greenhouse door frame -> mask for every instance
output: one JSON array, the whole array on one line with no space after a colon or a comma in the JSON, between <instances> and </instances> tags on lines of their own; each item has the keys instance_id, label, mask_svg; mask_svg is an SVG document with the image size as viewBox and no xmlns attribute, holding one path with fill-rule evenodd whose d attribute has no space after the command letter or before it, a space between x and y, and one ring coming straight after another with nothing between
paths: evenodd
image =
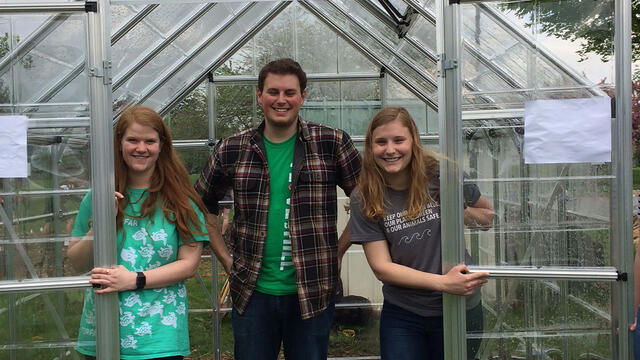
<instances>
[{"instance_id":1,"label":"greenhouse door frame","mask_svg":"<svg viewBox=\"0 0 640 360\"><path fill-rule=\"evenodd\" d=\"M634 320L633 305L633 259L627 254L633 254L632 237L632 215L631 136L631 0L615 0L615 88L616 92L615 113L612 130L612 169L613 173L611 207L611 262L618 274L626 275L626 281L615 281L612 296L612 356L617 359L631 359L633 355L633 344L631 332L627 331L627 324ZM440 150L445 157L459 162L462 155L462 111L461 107L462 79L460 66L461 58L462 30L461 3L478 2L461 0L438 0L436 5L438 17L437 26L437 45L439 57L439 76L438 93L440 128ZM442 255L443 273L456 264L464 262L464 238L462 196L462 170L454 166L454 162L441 162L440 174L441 196L442 239L458 239L454 241L442 241ZM465 301L463 297L444 294L443 299L445 359L450 360L466 359ZM607 275L587 277L578 271L568 271L561 279L603 280ZM550 278L543 272L519 273L516 269L511 275L524 279Z\"/></svg>"},{"instance_id":2,"label":"greenhouse door frame","mask_svg":"<svg viewBox=\"0 0 640 360\"><path fill-rule=\"evenodd\" d=\"M79 13L86 13L87 49L86 66L88 70L90 94L90 130L92 185L94 252L94 265L99 266L114 266L117 262L114 197L115 187L114 173L111 70L110 17L110 0L98 1L82 1L38 3L12 3L0 4L0 13L6 14ZM118 293L96 296L96 338L97 360L105 360L119 358L120 353ZM53 281L49 279L39 279L32 282L20 284L10 281L4 284L0 283L0 293L12 294L18 292L51 291L90 288L89 277L79 277L59 278Z\"/></svg>"}]
</instances>

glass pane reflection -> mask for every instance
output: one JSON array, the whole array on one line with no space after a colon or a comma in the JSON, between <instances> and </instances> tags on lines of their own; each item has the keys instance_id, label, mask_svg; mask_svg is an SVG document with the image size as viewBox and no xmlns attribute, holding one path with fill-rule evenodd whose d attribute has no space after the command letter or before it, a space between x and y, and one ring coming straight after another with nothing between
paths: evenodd
<instances>
[{"instance_id":1,"label":"glass pane reflection","mask_svg":"<svg viewBox=\"0 0 640 360\"><path fill-rule=\"evenodd\" d=\"M612 283L603 282L555 281L513 281L495 280L488 283L483 289L484 327L482 331L467 332L468 341L483 341L475 358L482 359L530 359L534 358L557 359L592 359L611 358L611 338L612 334L611 305Z\"/></svg>"},{"instance_id":2,"label":"glass pane reflection","mask_svg":"<svg viewBox=\"0 0 640 360\"><path fill-rule=\"evenodd\" d=\"M74 349L77 338L85 291L80 289L72 291L43 293L23 293L8 295L0 295L0 325L0 354L2 359L14 357L20 359L51 359L55 358L78 359L77 354Z\"/></svg>"}]
</instances>

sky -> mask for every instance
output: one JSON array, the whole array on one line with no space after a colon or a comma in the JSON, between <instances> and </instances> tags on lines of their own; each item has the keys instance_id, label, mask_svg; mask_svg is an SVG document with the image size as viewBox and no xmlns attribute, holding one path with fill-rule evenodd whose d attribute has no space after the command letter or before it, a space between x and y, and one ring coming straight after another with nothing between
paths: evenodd
<instances>
[{"instance_id":1,"label":"sky","mask_svg":"<svg viewBox=\"0 0 640 360\"><path fill-rule=\"evenodd\" d=\"M555 56L563 61L579 74L583 74L591 83L595 84L604 79L606 84L613 84L615 81L615 61L613 57L607 62L603 62L600 56L594 53L588 53L586 60L580 61L580 57L577 53L581 46L584 40L579 39L573 42L558 38L553 35L540 32L536 34L536 38L541 45L548 50ZM526 32L530 33L531 29L525 28L524 24L524 20L511 13L502 12L512 22L516 24ZM633 70L640 69L640 62L637 62L631 66Z\"/></svg>"}]
</instances>

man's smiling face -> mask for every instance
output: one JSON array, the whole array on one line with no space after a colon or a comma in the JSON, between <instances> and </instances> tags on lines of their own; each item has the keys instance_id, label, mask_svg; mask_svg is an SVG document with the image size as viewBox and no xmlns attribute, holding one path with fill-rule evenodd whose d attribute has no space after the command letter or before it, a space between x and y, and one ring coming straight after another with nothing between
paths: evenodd
<instances>
[{"instance_id":1,"label":"man's smiling face","mask_svg":"<svg viewBox=\"0 0 640 360\"><path fill-rule=\"evenodd\" d=\"M292 74L279 74L269 73L264 80L263 91L257 90L257 101L262 107L266 122L271 126L275 128L289 128L296 125L299 109L303 105L306 95L306 91L301 91L299 81L297 76Z\"/></svg>"}]
</instances>

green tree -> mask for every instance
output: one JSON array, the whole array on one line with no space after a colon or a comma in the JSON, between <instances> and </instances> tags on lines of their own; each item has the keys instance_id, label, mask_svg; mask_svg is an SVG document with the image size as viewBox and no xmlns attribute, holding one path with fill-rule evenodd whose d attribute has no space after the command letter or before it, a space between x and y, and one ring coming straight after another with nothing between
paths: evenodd
<instances>
[{"instance_id":1,"label":"green tree","mask_svg":"<svg viewBox=\"0 0 640 360\"><path fill-rule=\"evenodd\" d=\"M216 88L216 138L222 138L254 126L258 122L254 118L252 92L256 91L252 85L223 85ZM174 140L200 140L209 138L208 109L206 81L189 94L172 110L165 120L168 124ZM208 153L204 151L179 151L180 156L188 171L192 174L199 173L207 159ZM239 75L243 69L232 71L229 66L224 65L216 72L221 75ZM262 116L258 112L257 117Z\"/></svg>"},{"instance_id":2,"label":"green tree","mask_svg":"<svg viewBox=\"0 0 640 360\"><path fill-rule=\"evenodd\" d=\"M0 60L10 51L9 41L9 34L5 32L5 34L0 36ZM10 103L10 91L9 87L5 85L3 80L0 77L0 104L6 103Z\"/></svg>"},{"instance_id":3,"label":"green tree","mask_svg":"<svg viewBox=\"0 0 640 360\"><path fill-rule=\"evenodd\" d=\"M254 85L238 84L232 84L230 85L222 85L216 87L216 138L222 138L250 128L258 124L262 117L262 113L258 111L254 113L254 95L256 90ZM245 69L252 65L248 62L239 67L236 66L234 70L225 64L217 69L217 73L223 75L237 75L243 73Z\"/></svg>"},{"instance_id":4,"label":"green tree","mask_svg":"<svg viewBox=\"0 0 640 360\"><path fill-rule=\"evenodd\" d=\"M577 52L580 56L581 60L585 60L590 52L598 54L603 61L608 61L614 53L614 29L615 25L614 10L614 1L587 0L583 1L566 1L537 0L533 1L505 3L500 5L503 9L513 10L516 15L524 19L527 27L538 26L541 31L566 40L575 41L580 39L584 41ZM640 60L640 0L632 0L632 61Z\"/></svg>"},{"instance_id":5,"label":"green tree","mask_svg":"<svg viewBox=\"0 0 640 360\"><path fill-rule=\"evenodd\" d=\"M0 35L0 59L4 58L11 50L10 43L9 44L10 36L6 31L3 35ZM5 104L11 102L11 94L10 90L9 85L5 85L3 80L0 77L0 104ZM27 55L20 59L20 63L25 69L34 68L33 59L31 55ZM16 44L19 43L20 39L19 36L14 36L14 40Z\"/></svg>"}]
</instances>

